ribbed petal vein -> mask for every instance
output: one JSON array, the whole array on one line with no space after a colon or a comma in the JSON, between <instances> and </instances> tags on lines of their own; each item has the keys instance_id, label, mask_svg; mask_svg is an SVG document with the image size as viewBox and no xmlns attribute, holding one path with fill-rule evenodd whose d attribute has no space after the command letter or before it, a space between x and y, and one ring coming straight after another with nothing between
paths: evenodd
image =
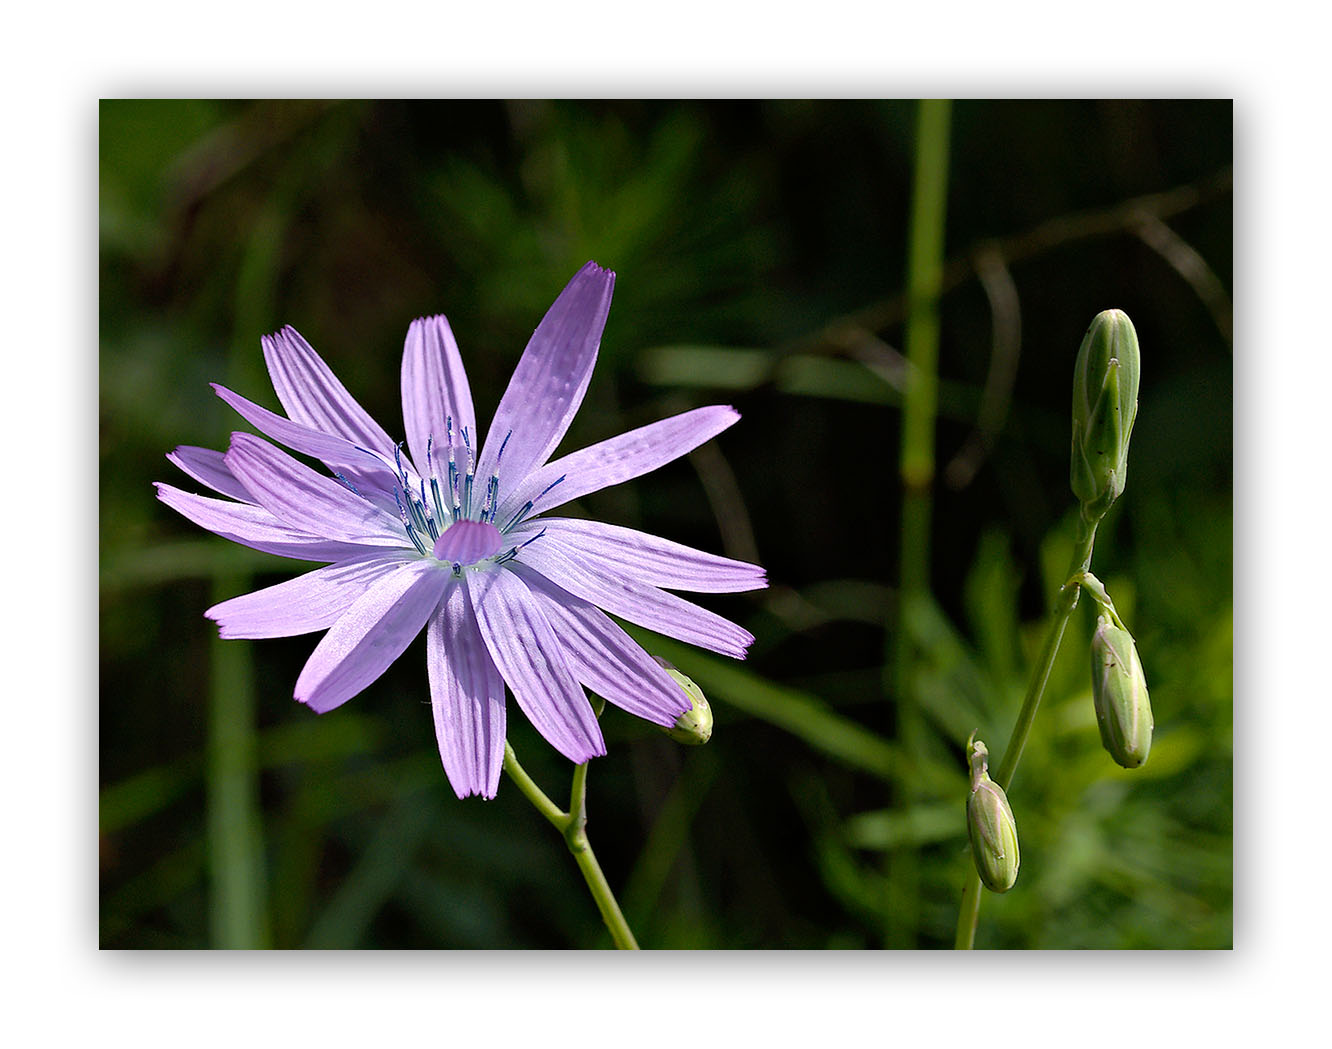
<instances>
[{"instance_id":1,"label":"ribbed petal vein","mask_svg":"<svg viewBox=\"0 0 1332 1049\"><path fill-rule=\"evenodd\" d=\"M464 426L472 436L477 432L473 404L468 381L454 336L445 317L438 315L413 321L406 336L401 379L404 424L408 447L419 472L428 477L427 449L432 437L434 446L447 454L447 423L452 418L455 443Z\"/></svg>"},{"instance_id":2,"label":"ribbed petal vein","mask_svg":"<svg viewBox=\"0 0 1332 1049\"><path fill-rule=\"evenodd\" d=\"M739 413L729 406L711 406L692 410L625 433L585 448L547 464L529 476L503 499L498 519L502 524L530 499L534 503L527 516L537 515L577 498L655 470L703 444L738 421Z\"/></svg>"},{"instance_id":3,"label":"ribbed petal vein","mask_svg":"<svg viewBox=\"0 0 1332 1049\"><path fill-rule=\"evenodd\" d=\"M504 680L487 651L469 603L465 586L455 582L449 588L427 627L427 661L437 741L444 769L459 799L475 794L492 799L496 794L503 760L506 725Z\"/></svg>"},{"instance_id":4,"label":"ribbed petal vein","mask_svg":"<svg viewBox=\"0 0 1332 1049\"><path fill-rule=\"evenodd\" d=\"M579 680L598 695L634 715L664 726L672 726L677 716L690 708L690 702L680 685L613 621L596 607L562 589L530 567L515 562L511 568L525 583L558 636L570 666Z\"/></svg>"},{"instance_id":5,"label":"ribbed petal vein","mask_svg":"<svg viewBox=\"0 0 1332 1049\"><path fill-rule=\"evenodd\" d=\"M520 478L543 464L562 439L579 407L591 377L612 294L614 273L589 262L577 273L555 301L534 332L499 405L487 435L477 471L479 477L488 478L493 474L502 443L509 438L501 459L505 477Z\"/></svg>"},{"instance_id":6,"label":"ribbed petal vein","mask_svg":"<svg viewBox=\"0 0 1332 1049\"><path fill-rule=\"evenodd\" d=\"M711 593L743 592L767 587L766 574L759 566L705 552L633 529L589 520L543 518L513 530L512 538L515 543L544 530L541 543L549 543L572 555L582 554L604 567L626 575L645 585L669 589Z\"/></svg>"},{"instance_id":7,"label":"ribbed petal vein","mask_svg":"<svg viewBox=\"0 0 1332 1049\"><path fill-rule=\"evenodd\" d=\"M156 486L159 499L196 524L224 538L261 551L299 560L333 562L364 555L367 551L366 546L332 540L292 528L262 507L246 503L236 503L187 493L159 481Z\"/></svg>"},{"instance_id":8,"label":"ribbed petal vein","mask_svg":"<svg viewBox=\"0 0 1332 1049\"><path fill-rule=\"evenodd\" d=\"M290 418L314 429L340 436L355 444L391 456L395 445L384 431L350 394L322 359L295 329L288 325L276 333L261 338L264 355L276 394Z\"/></svg>"},{"instance_id":9,"label":"ribbed petal vein","mask_svg":"<svg viewBox=\"0 0 1332 1049\"><path fill-rule=\"evenodd\" d=\"M331 710L359 693L379 677L420 632L437 605L451 576L436 561L416 560L374 582L332 626L310 656L295 686L295 698L321 713Z\"/></svg>"},{"instance_id":10,"label":"ribbed petal vein","mask_svg":"<svg viewBox=\"0 0 1332 1049\"><path fill-rule=\"evenodd\" d=\"M247 503L254 503L253 496L225 465L223 452L192 446L180 446L167 455L168 460L194 479L215 491Z\"/></svg>"},{"instance_id":11,"label":"ribbed petal vein","mask_svg":"<svg viewBox=\"0 0 1332 1049\"><path fill-rule=\"evenodd\" d=\"M261 432L298 452L316 457L348 477L362 496L372 493L392 507L392 495L384 495L391 491L395 470L394 462L340 437L317 430L278 415L214 382L212 386L218 396Z\"/></svg>"},{"instance_id":12,"label":"ribbed petal vein","mask_svg":"<svg viewBox=\"0 0 1332 1049\"><path fill-rule=\"evenodd\" d=\"M406 541L400 523L335 480L317 473L267 442L248 433L234 433L224 462L253 494L256 501L291 526L330 538L376 546L406 546Z\"/></svg>"},{"instance_id":13,"label":"ribbed petal vein","mask_svg":"<svg viewBox=\"0 0 1332 1049\"><path fill-rule=\"evenodd\" d=\"M471 601L486 647L524 713L547 741L573 762L581 763L606 752L601 730L587 698L568 665L556 635L521 580L508 570L496 569L464 576Z\"/></svg>"},{"instance_id":14,"label":"ribbed petal vein","mask_svg":"<svg viewBox=\"0 0 1332 1049\"><path fill-rule=\"evenodd\" d=\"M669 593L602 570L583 558L573 556L553 545L543 545L544 537L524 549L518 558L567 591L615 615L652 630L742 660L754 639L749 632L718 615Z\"/></svg>"},{"instance_id":15,"label":"ribbed petal vein","mask_svg":"<svg viewBox=\"0 0 1332 1049\"><path fill-rule=\"evenodd\" d=\"M219 603L206 611L205 615L219 624L219 636L225 639L285 637L329 629L371 585L384 576L403 567L416 554L405 551L381 555L373 555L326 566L282 583Z\"/></svg>"}]
</instances>

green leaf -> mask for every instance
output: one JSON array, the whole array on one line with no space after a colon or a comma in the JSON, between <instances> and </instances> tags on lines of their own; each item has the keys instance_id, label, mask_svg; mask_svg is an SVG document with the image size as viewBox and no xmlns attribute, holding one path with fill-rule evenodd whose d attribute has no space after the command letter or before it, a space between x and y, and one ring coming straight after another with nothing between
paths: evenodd
<instances>
[{"instance_id":1,"label":"green leaf","mask_svg":"<svg viewBox=\"0 0 1332 1049\"><path fill-rule=\"evenodd\" d=\"M903 845L917 846L966 837L965 810L962 800L949 802L917 804L905 809L866 812L847 818L845 832L848 843L854 847L876 850L890 850ZM958 798L963 798L964 787L959 783Z\"/></svg>"}]
</instances>

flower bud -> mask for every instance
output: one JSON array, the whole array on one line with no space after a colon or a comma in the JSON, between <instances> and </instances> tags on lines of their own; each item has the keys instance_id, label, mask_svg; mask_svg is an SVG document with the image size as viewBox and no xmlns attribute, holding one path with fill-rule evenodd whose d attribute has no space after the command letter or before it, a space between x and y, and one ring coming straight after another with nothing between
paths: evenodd
<instances>
[{"instance_id":1,"label":"flower bud","mask_svg":"<svg viewBox=\"0 0 1332 1049\"><path fill-rule=\"evenodd\" d=\"M987 764L988 752L984 742L976 741L971 747L969 756L971 786L967 806L968 833L975 865L982 881L986 887L997 893L1007 892L1015 884L1020 862L1019 846L1014 816L1003 789L989 777Z\"/></svg>"},{"instance_id":2,"label":"flower bud","mask_svg":"<svg viewBox=\"0 0 1332 1049\"><path fill-rule=\"evenodd\" d=\"M1134 640L1128 631L1114 625L1107 616L1101 615L1090 647L1094 703L1103 746L1118 764L1126 768L1137 768L1147 760L1151 744L1154 723L1147 687Z\"/></svg>"},{"instance_id":3,"label":"flower bud","mask_svg":"<svg viewBox=\"0 0 1332 1049\"><path fill-rule=\"evenodd\" d=\"M654 660L680 685L690 700L691 708L678 716L672 728L662 728L670 738L685 745L700 745L708 742L712 733L713 717L709 703L699 687L692 680L666 661L653 655Z\"/></svg>"},{"instance_id":4,"label":"flower bud","mask_svg":"<svg viewBox=\"0 0 1332 1049\"><path fill-rule=\"evenodd\" d=\"M1071 488L1083 504L1097 506L1102 514L1124 489L1129 441L1136 415L1139 384L1140 361L1137 334L1128 316L1120 310L1106 310L1095 317L1081 344L1075 367L1072 410Z\"/></svg>"}]
</instances>

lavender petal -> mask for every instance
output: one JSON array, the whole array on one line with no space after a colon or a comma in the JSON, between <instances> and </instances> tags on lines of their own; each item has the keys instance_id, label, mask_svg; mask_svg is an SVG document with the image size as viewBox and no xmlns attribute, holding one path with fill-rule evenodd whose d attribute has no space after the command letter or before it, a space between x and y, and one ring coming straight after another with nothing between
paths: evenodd
<instances>
[{"instance_id":1,"label":"lavender petal","mask_svg":"<svg viewBox=\"0 0 1332 1049\"><path fill-rule=\"evenodd\" d=\"M545 739L567 758L579 764L607 752L597 719L586 696L569 667L555 633L520 579L503 568L465 575L471 603L487 649L524 713Z\"/></svg>"},{"instance_id":2,"label":"lavender petal","mask_svg":"<svg viewBox=\"0 0 1332 1049\"><path fill-rule=\"evenodd\" d=\"M558 634L570 667L580 681L597 694L632 714L659 725L670 727L679 715L690 708L690 702L680 685L613 621L596 607L562 589L531 568L515 562L510 568L526 585L552 627Z\"/></svg>"},{"instance_id":3,"label":"lavender petal","mask_svg":"<svg viewBox=\"0 0 1332 1049\"><path fill-rule=\"evenodd\" d=\"M391 491L395 482L395 465L392 459L358 446L343 438L317 430L278 415L213 382L213 390L244 419L268 436L294 450L317 458L348 477L362 495L374 491L381 505L393 506Z\"/></svg>"},{"instance_id":4,"label":"lavender petal","mask_svg":"<svg viewBox=\"0 0 1332 1049\"><path fill-rule=\"evenodd\" d=\"M300 560L333 562L361 556L369 551L362 545L332 540L292 528L262 507L246 503L237 503L191 494L159 481L156 485L158 499L196 524L224 538L264 552Z\"/></svg>"},{"instance_id":5,"label":"lavender petal","mask_svg":"<svg viewBox=\"0 0 1332 1049\"><path fill-rule=\"evenodd\" d=\"M531 517L585 495L650 472L693 450L734 424L740 417L733 407L717 405L695 409L625 433L582 449L547 464L530 475L502 500L499 520L504 523L529 500L533 503L525 516Z\"/></svg>"},{"instance_id":6,"label":"lavender petal","mask_svg":"<svg viewBox=\"0 0 1332 1049\"><path fill-rule=\"evenodd\" d=\"M262 439L249 433L234 433L224 462L263 507L293 527L335 539L375 546L407 546L400 523L332 478L322 476Z\"/></svg>"},{"instance_id":7,"label":"lavender petal","mask_svg":"<svg viewBox=\"0 0 1332 1049\"><path fill-rule=\"evenodd\" d=\"M207 610L204 615L218 623L220 637L224 639L256 639L294 636L330 628L370 586L384 576L401 568L413 554L395 552L387 554L374 554L326 566L267 588L224 601Z\"/></svg>"},{"instance_id":8,"label":"lavender petal","mask_svg":"<svg viewBox=\"0 0 1332 1049\"><path fill-rule=\"evenodd\" d=\"M451 585L427 627L427 662L436 735L442 764L459 799L474 794L494 799L502 766L506 733L505 682L487 651L463 585Z\"/></svg>"},{"instance_id":9,"label":"lavender petal","mask_svg":"<svg viewBox=\"0 0 1332 1049\"><path fill-rule=\"evenodd\" d=\"M638 583L624 576L604 571L587 560L552 545L544 545L544 537L523 549L519 556L521 562L529 565L570 593L628 621L677 639L742 660L754 639L749 632L712 612L667 592Z\"/></svg>"},{"instance_id":10,"label":"lavender petal","mask_svg":"<svg viewBox=\"0 0 1332 1049\"><path fill-rule=\"evenodd\" d=\"M513 530L512 539L517 543L540 530L545 532L540 542L554 545L571 554L582 554L602 565L648 586L707 593L730 593L762 589L767 586L766 573L760 566L715 555L637 530L595 521L558 518L543 518Z\"/></svg>"},{"instance_id":11,"label":"lavender petal","mask_svg":"<svg viewBox=\"0 0 1332 1049\"><path fill-rule=\"evenodd\" d=\"M180 446L166 456L172 463L194 479L215 491L253 505L253 497L240 481L234 476L224 463L224 452L193 446Z\"/></svg>"},{"instance_id":12,"label":"lavender petal","mask_svg":"<svg viewBox=\"0 0 1332 1049\"><path fill-rule=\"evenodd\" d=\"M450 419L455 436L465 427L471 435L476 433L474 409L468 381L454 336L445 317L439 315L415 320L410 326L405 341L401 380L404 424L408 447L419 473L426 478L430 475L426 452L431 444L447 453L447 432Z\"/></svg>"},{"instance_id":13,"label":"lavender petal","mask_svg":"<svg viewBox=\"0 0 1332 1049\"><path fill-rule=\"evenodd\" d=\"M591 377L601 336L609 311L615 274L590 262L584 265L559 295L534 332L497 409L486 438L476 474L486 479L495 473L501 447L507 440L502 459L505 477L521 478L544 463L562 439L579 407Z\"/></svg>"},{"instance_id":14,"label":"lavender petal","mask_svg":"<svg viewBox=\"0 0 1332 1049\"><path fill-rule=\"evenodd\" d=\"M261 338L265 360L279 400L291 419L317 430L342 437L353 443L391 457L396 446L386 433L354 399L321 358L296 330L289 325L275 333Z\"/></svg>"},{"instance_id":15,"label":"lavender petal","mask_svg":"<svg viewBox=\"0 0 1332 1049\"><path fill-rule=\"evenodd\" d=\"M308 659L296 683L294 698L322 714L344 703L376 680L416 637L437 606L451 577L438 562L423 559L410 562L372 584L331 627Z\"/></svg>"}]
</instances>

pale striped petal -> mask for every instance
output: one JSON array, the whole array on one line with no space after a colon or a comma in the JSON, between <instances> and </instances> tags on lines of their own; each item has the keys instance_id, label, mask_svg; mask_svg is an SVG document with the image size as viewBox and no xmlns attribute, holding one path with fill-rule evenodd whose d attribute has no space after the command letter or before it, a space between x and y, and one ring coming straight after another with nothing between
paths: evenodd
<instances>
[{"instance_id":1,"label":"pale striped petal","mask_svg":"<svg viewBox=\"0 0 1332 1049\"><path fill-rule=\"evenodd\" d=\"M549 463L526 478L509 495L502 495L500 512L496 519L503 524L515 516L531 517L580 497L652 471L691 451L734 424L741 417L733 408L726 406L709 406L680 414L600 442Z\"/></svg>"},{"instance_id":2,"label":"pale striped petal","mask_svg":"<svg viewBox=\"0 0 1332 1049\"><path fill-rule=\"evenodd\" d=\"M464 577L480 631L489 652L523 712L547 741L570 760L580 764L606 752L603 737L591 705L568 665L558 639L521 579L503 568L469 574Z\"/></svg>"},{"instance_id":3,"label":"pale striped petal","mask_svg":"<svg viewBox=\"0 0 1332 1049\"><path fill-rule=\"evenodd\" d=\"M669 593L602 570L586 560L544 543L544 536L525 547L519 555L520 561L531 566L562 588L611 613L643 627L742 660L754 639L749 632L718 615Z\"/></svg>"},{"instance_id":4,"label":"pale striped petal","mask_svg":"<svg viewBox=\"0 0 1332 1049\"><path fill-rule=\"evenodd\" d=\"M224 462L262 506L293 527L335 539L377 546L407 546L407 540L400 523L334 479L319 474L262 439L246 433L234 433Z\"/></svg>"},{"instance_id":5,"label":"pale striped petal","mask_svg":"<svg viewBox=\"0 0 1332 1049\"><path fill-rule=\"evenodd\" d=\"M521 478L546 462L565 434L580 405L591 376L610 304L615 274L588 261L563 290L535 330L503 396L486 437L476 474L486 482L495 471L498 462L502 467L501 480Z\"/></svg>"},{"instance_id":6,"label":"pale striped petal","mask_svg":"<svg viewBox=\"0 0 1332 1049\"><path fill-rule=\"evenodd\" d=\"M341 705L379 678L420 632L438 604L452 575L436 561L424 559L410 562L373 583L332 626L313 651L296 683L295 698L321 713Z\"/></svg>"},{"instance_id":7,"label":"pale striped petal","mask_svg":"<svg viewBox=\"0 0 1332 1049\"><path fill-rule=\"evenodd\" d=\"M542 543L552 543L567 553L586 557L608 572L626 575L645 585L669 589L711 593L726 593L756 590L767 587L766 573L759 566L705 552L637 530L590 520L555 518L542 518L513 530L512 539L517 542L543 531Z\"/></svg>"},{"instance_id":8,"label":"pale striped petal","mask_svg":"<svg viewBox=\"0 0 1332 1049\"><path fill-rule=\"evenodd\" d=\"M224 601L207 610L204 615L218 623L220 637L226 639L250 639L294 636L330 628L372 584L417 557L414 552L404 551L370 555L330 565L264 589Z\"/></svg>"},{"instance_id":9,"label":"pale striped petal","mask_svg":"<svg viewBox=\"0 0 1332 1049\"><path fill-rule=\"evenodd\" d=\"M253 496L225 465L223 452L192 446L180 446L166 457L185 473L215 491L247 503L254 503Z\"/></svg>"},{"instance_id":10,"label":"pale striped petal","mask_svg":"<svg viewBox=\"0 0 1332 1049\"><path fill-rule=\"evenodd\" d=\"M258 405L214 382L212 386L218 396L261 432L298 452L316 457L347 478L362 497L373 494L381 507L393 507L392 491L396 485L397 471L393 460L352 443L344 438L323 432L285 418Z\"/></svg>"},{"instance_id":11,"label":"pale striped petal","mask_svg":"<svg viewBox=\"0 0 1332 1049\"><path fill-rule=\"evenodd\" d=\"M448 778L459 799L475 794L488 798L495 797L503 761L506 731L505 682L489 654L472 612L465 587L454 581L427 625L427 663L438 748Z\"/></svg>"},{"instance_id":12,"label":"pale striped petal","mask_svg":"<svg viewBox=\"0 0 1332 1049\"><path fill-rule=\"evenodd\" d=\"M589 603L567 592L528 566L514 562L509 568L522 579L559 637L567 660L578 679L596 694L634 715L663 726L672 726L679 715L690 708L690 700L679 684L632 639L604 613Z\"/></svg>"},{"instance_id":13,"label":"pale striped petal","mask_svg":"<svg viewBox=\"0 0 1332 1049\"><path fill-rule=\"evenodd\" d=\"M396 444L354 399L321 358L295 329L288 325L279 331L261 338L264 355L278 399L291 419L317 430L342 437L353 443L391 457Z\"/></svg>"},{"instance_id":14,"label":"pale striped petal","mask_svg":"<svg viewBox=\"0 0 1332 1049\"><path fill-rule=\"evenodd\" d=\"M158 481L156 487L159 499L196 524L224 538L261 551L299 560L331 562L362 556L368 552L364 545L331 540L293 528L260 506L195 495Z\"/></svg>"},{"instance_id":15,"label":"pale striped petal","mask_svg":"<svg viewBox=\"0 0 1332 1049\"><path fill-rule=\"evenodd\" d=\"M424 478L431 475L426 451L431 444L446 453L449 420L456 443L463 428L474 435L476 430L473 402L468 381L453 334L445 317L438 315L415 320L411 324L405 341L401 380L404 422L407 444L418 471Z\"/></svg>"}]
</instances>

